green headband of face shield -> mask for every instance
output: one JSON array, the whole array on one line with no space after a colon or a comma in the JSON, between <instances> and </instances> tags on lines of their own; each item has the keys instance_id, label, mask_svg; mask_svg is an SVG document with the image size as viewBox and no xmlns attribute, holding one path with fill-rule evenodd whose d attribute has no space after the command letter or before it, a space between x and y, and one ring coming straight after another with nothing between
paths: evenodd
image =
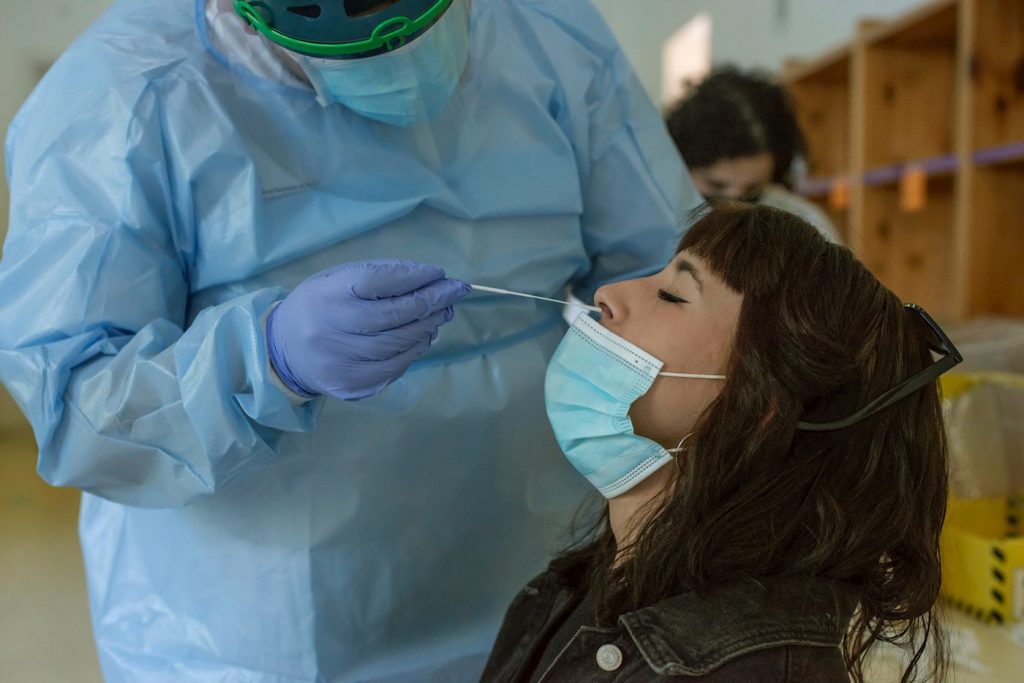
<instances>
[{"instance_id":1,"label":"green headband of face shield","mask_svg":"<svg viewBox=\"0 0 1024 683\"><path fill-rule=\"evenodd\" d=\"M347 0L302 4L269 0L234 0L233 6L237 14L268 39L289 50L314 57L341 58L354 58L392 51L413 40L434 24L450 7L454 0L398 0L390 3ZM358 13L352 12L350 5L378 6L382 9Z\"/></svg>"}]
</instances>

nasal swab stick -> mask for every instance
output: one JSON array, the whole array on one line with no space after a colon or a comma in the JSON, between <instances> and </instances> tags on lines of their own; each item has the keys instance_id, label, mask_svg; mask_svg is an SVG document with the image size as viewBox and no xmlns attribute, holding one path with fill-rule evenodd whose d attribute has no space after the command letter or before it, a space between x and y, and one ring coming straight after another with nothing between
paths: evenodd
<instances>
[{"instance_id":1,"label":"nasal swab stick","mask_svg":"<svg viewBox=\"0 0 1024 683\"><path fill-rule=\"evenodd\" d=\"M502 289L473 284L471 284L472 289L479 291L534 299L571 306L578 306L584 309L600 313L600 308L580 303L575 303L523 293Z\"/></svg>"}]
</instances>

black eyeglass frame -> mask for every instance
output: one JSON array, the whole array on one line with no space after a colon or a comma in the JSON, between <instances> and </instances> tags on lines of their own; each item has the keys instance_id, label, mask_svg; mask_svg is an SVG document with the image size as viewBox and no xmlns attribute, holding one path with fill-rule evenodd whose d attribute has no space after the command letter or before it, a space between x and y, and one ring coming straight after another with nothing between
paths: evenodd
<instances>
[{"instance_id":1,"label":"black eyeglass frame","mask_svg":"<svg viewBox=\"0 0 1024 683\"><path fill-rule=\"evenodd\" d=\"M877 397L856 412L840 420L824 423L798 422L798 429L805 431L830 431L846 428L869 417L933 382L946 372L964 360L949 338L931 316L921 307L915 304L905 304L905 308L909 309L923 320L939 340L938 349L929 343L930 350L943 354L943 357Z\"/></svg>"}]
</instances>

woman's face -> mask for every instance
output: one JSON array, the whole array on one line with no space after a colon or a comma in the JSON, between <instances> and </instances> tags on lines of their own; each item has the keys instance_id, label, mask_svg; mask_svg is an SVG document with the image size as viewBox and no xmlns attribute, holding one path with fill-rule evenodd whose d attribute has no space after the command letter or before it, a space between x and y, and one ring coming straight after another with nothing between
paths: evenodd
<instances>
[{"instance_id":1,"label":"woman's face","mask_svg":"<svg viewBox=\"0 0 1024 683\"><path fill-rule=\"evenodd\" d=\"M691 173L696 189L706 198L722 198L756 202L766 187L771 181L774 170L773 159L769 153L765 152L759 154L720 160L709 166L691 168Z\"/></svg>"},{"instance_id":2,"label":"woman's face","mask_svg":"<svg viewBox=\"0 0 1024 683\"><path fill-rule=\"evenodd\" d=\"M743 298L707 269L699 257L683 251L662 271L652 276L604 286L596 292L595 301L603 313L600 322L611 331L663 361L662 371L707 374L724 374L735 334ZM649 391L633 403L629 413L636 433L672 449L691 430L703 410L720 392L723 381L659 376Z\"/></svg>"}]
</instances>

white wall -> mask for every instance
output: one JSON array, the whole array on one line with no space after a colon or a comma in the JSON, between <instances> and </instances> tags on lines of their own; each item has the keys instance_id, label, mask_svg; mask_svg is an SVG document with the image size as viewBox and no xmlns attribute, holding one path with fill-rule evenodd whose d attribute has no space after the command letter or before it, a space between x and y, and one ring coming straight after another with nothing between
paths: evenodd
<instances>
[{"instance_id":1,"label":"white wall","mask_svg":"<svg viewBox=\"0 0 1024 683\"><path fill-rule=\"evenodd\" d=\"M0 62L3 66L0 70L0 127L5 137L8 125L20 106L46 68L57 58L76 36L80 33L111 4L110 0L48 0L42 1L0 0ZM6 233L7 215L7 190L5 181L0 203L3 217L0 234Z\"/></svg>"},{"instance_id":2,"label":"white wall","mask_svg":"<svg viewBox=\"0 0 1024 683\"><path fill-rule=\"evenodd\" d=\"M787 57L813 57L852 38L858 19L868 17L891 18L921 4L923 0L747 0L593 0L617 35L649 95L658 103L660 92L660 65L662 45L681 25L700 12L708 12L712 18L712 59L714 64L729 62L745 67L760 67L776 71Z\"/></svg>"}]
</instances>

